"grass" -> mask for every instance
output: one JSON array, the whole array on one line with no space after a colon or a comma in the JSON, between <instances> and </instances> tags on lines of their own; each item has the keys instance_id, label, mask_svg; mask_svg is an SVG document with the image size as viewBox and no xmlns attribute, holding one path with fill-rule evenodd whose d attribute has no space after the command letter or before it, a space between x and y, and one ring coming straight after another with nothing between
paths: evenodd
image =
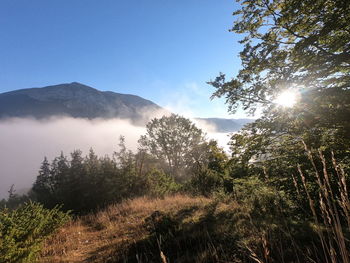
<instances>
[{"instance_id":1,"label":"grass","mask_svg":"<svg viewBox=\"0 0 350 263\"><path fill-rule=\"evenodd\" d=\"M344 230L349 231L343 226L345 221L348 227L350 224L349 211L350 204L346 182L346 176L344 170L338 164L332 151L332 163L334 171L333 174L329 172L329 166L323 153L319 148L316 155L320 159L323 169L321 173L318 170L312 149L309 149L305 142L303 142L307 155L312 165L319 189L319 196L320 216L317 215L314 201L311 197L306 186L305 177L299 164L298 167L299 173L302 179L303 184L315 222L318 227L317 231L321 242L325 260L327 262L337 263L341 258L341 262L348 263L350 262L350 255L348 245L348 239L345 235ZM335 178L336 184L339 187L332 187L331 177ZM321 226L327 230L325 231L321 231Z\"/></svg>"},{"instance_id":2,"label":"grass","mask_svg":"<svg viewBox=\"0 0 350 263\"><path fill-rule=\"evenodd\" d=\"M270 217L264 220L263 214L258 218L252 218L252 212L249 207L240 205L232 199L218 201L214 199L191 197L184 195L174 195L162 199L138 198L126 201L120 204L110 206L97 214L81 217L61 228L57 234L47 241L42 253L41 262L46 263L85 262L98 263L107 262L139 263L143 262L178 263L192 262L196 263L223 262L270 262L269 257L270 251L279 254L275 245L269 244L267 235L270 228L276 228L275 222L271 222ZM290 243L276 239L282 254L287 257ZM285 262L296 262L286 260Z\"/></svg>"},{"instance_id":3,"label":"grass","mask_svg":"<svg viewBox=\"0 0 350 263\"><path fill-rule=\"evenodd\" d=\"M211 203L211 199L201 198L193 198L188 196L176 195L162 199L150 199L145 197L127 201L120 204L110 206L106 209L96 214L82 217L72 221L58 231L58 233L47 241L42 252L41 262L53 263L64 262L125 262L125 260L138 262L137 255L142 258L142 246L149 241L152 225L157 220L156 216L171 215L182 216L182 223L193 220L199 220L207 211L207 206ZM166 257L165 252L158 251L159 255ZM135 252L135 256L131 254Z\"/></svg>"},{"instance_id":4,"label":"grass","mask_svg":"<svg viewBox=\"0 0 350 263\"><path fill-rule=\"evenodd\" d=\"M344 225L349 225L349 200L345 180L345 173L334 159L333 164L339 183L340 198L336 199L330 184L328 171L324 157L320 151L321 163L324 169L320 174L315 168L315 176L319 184L319 200L313 200L309 192L301 166L298 166L303 185L294 181L300 195L303 187L309 200L312 217L301 218L297 215L292 216L296 208L284 195L255 177L235 181L235 195L230 198L223 196L219 200L214 198L192 197L185 195L168 196L162 199L138 198L110 206L100 212L75 219L63 227L47 241L42 252L40 262L45 263L83 262L100 263L104 262L139 263L145 262L178 263L233 262L237 263L250 262L270 263L275 262L313 262L349 262L348 245L348 231ZM341 215L345 216L342 223ZM309 157L312 162L312 157L309 152ZM320 207L315 206L319 203Z\"/></svg>"}]
</instances>

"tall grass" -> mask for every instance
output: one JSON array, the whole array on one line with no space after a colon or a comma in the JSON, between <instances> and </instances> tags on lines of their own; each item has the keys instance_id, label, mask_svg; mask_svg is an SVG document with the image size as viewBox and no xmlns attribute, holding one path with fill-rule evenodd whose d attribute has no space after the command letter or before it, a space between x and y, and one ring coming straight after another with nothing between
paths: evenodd
<instances>
[{"instance_id":1,"label":"tall grass","mask_svg":"<svg viewBox=\"0 0 350 263\"><path fill-rule=\"evenodd\" d=\"M340 262L349 263L350 256L348 248L348 241L345 236L344 231L349 231L350 222L349 218L350 206L346 181L346 176L344 171L337 162L332 151L331 156L331 161L332 167L329 166L324 154L321 150L314 151L308 147L304 141L303 143L307 156L312 166L314 174L318 187L318 200L313 200L309 192L305 176L300 165L298 165L298 169L314 220L316 226L316 230L321 243L325 261L333 263ZM316 162L315 157L319 159L322 165L322 172L319 171ZM335 182L338 187L332 187L331 179ZM333 169L333 173L328 172ZM317 203L320 207L315 207ZM345 222L347 226L343 226Z\"/></svg>"}]
</instances>

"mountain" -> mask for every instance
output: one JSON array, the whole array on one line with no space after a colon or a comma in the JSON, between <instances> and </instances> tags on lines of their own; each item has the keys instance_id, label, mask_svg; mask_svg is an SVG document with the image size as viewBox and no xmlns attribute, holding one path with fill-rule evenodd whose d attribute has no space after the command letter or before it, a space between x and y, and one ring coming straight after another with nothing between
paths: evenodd
<instances>
[{"instance_id":1,"label":"mountain","mask_svg":"<svg viewBox=\"0 0 350 263\"><path fill-rule=\"evenodd\" d=\"M85 118L127 118L136 121L140 121L145 117L145 113L163 109L150 101L134 95L122 94L109 91L100 91L88 86L75 82L67 84L63 84L38 88L25 89L8 92L0 94L0 118L15 117L32 117L40 119L55 116L67 116Z\"/></svg>"},{"instance_id":2,"label":"mountain","mask_svg":"<svg viewBox=\"0 0 350 263\"><path fill-rule=\"evenodd\" d=\"M122 94L109 91L101 91L77 82L62 84L38 88L34 88L17 90L0 94L0 119L15 117L30 117L38 119L42 119L57 116L66 116L91 119L96 118L117 118L130 119L134 123L142 125L149 121L153 117L157 116L156 113L166 113L169 112L151 101L145 99L138 96L126 94ZM205 121L207 124L215 126L218 132L231 132L239 130L245 124L252 121L251 119L232 119L210 118L198 118L198 120Z\"/></svg>"},{"instance_id":3,"label":"mountain","mask_svg":"<svg viewBox=\"0 0 350 263\"><path fill-rule=\"evenodd\" d=\"M205 123L216 127L216 131L224 133L237 131L239 130L246 124L254 121L254 119L234 119L216 118L196 118L201 121L201 120L207 122Z\"/></svg>"}]
</instances>

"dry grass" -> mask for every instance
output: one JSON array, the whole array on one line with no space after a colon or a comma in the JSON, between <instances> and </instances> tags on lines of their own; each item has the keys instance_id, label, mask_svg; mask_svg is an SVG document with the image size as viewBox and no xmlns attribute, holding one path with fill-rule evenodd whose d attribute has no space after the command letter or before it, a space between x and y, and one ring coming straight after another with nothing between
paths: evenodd
<instances>
[{"instance_id":1,"label":"dry grass","mask_svg":"<svg viewBox=\"0 0 350 263\"><path fill-rule=\"evenodd\" d=\"M306 186L305 177L299 164L298 168L309 203L317 228L317 231L319 236L326 261L327 262L337 263L341 258L341 262L348 263L350 262L350 255L347 244L348 241L344 234L344 230L349 231L343 227L342 217L344 217L348 226L350 226L350 220L349 216L350 212L350 204L346 182L346 178L344 170L339 166L332 151L332 163L336 176L328 171L330 170L323 152L319 149L315 155L303 140L305 150L314 170L315 176L319 189L319 194L318 201L320 208L320 216L317 215L315 206L315 202L311 197ZM321 173L318 171L314 155L320 159L323 169ZM337 189L331 185L331 177L333 177L338 185L338 189Z\"/></svg>"},{"instance_id":2,"label":"dry grass","mask_svg":"<svg viewBox=\"0 0 350 263\"><path fill-rule=\"evenodd\" d=\"M54 236L46 242L40 261L45 263L72 262L106 262L116 257L118 253L122 254L130 245L146 237L149 233L145 227L145 219L151 215L154 211L158 211L168 213L175 213L181 210L195 206L203 208L210 203L210 199L200 198L195 198L182 195L177 195L161 199L150 199L145 197L127 201L120 204L112 205L106 209L94 215L85 216L71 222L64 227Z\"/></svg>"}]
</instances>

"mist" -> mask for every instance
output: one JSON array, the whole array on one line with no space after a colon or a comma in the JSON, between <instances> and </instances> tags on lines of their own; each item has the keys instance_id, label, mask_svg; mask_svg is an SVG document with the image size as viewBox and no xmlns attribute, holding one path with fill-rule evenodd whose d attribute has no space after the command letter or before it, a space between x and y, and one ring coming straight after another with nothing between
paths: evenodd
<instances>
[{"instance_id":1,"label":"mist","mask_svg":"<svg viewBox=\"0 0 350 263\"><path fill-rule=\"evenodd\" d=\"M121 135L125 136L126 147L134 152L137 148L137 142L140 136L146 133L145 127L137 126L131 123L131 121L122 119L95 119L91 120L79 118L63 117L49 118L51 119L40 120L25 118L14 118L0 121L0 199L8 196L8 191L13 183L18 194L30 188L35 180L42 161L46 155L50 163L53 158L58 156L62 151L67 157L73 151L77 149L82 150L85 156L88 152L92 147L98 156L109 155L118 150L118 142ZM226 147L228 139L227 134L219 133L215 132L215 127L207 125L204 121L196 122L197 126L207 133L207 139L217 139L220 146Z\"/></svg>"},{"instance_id":2,"label":"mist","mask_svg":"<svg viewBox=\"0 0 350 263\"><path fill-rule=\"evenodd\" d=\"M6 197L8 190L13 183L19 193L22 189L31 187L34 182L44 156L51 160L63 151L65 155L69 155L73 150L78 149L82 150L85 155L91 147L99 155L111 154L116 151L119 140L119 136L124 135L126 138L126 146L132 150L136 150L137 145L137 141L141 135L145 133L145 128L139 127L132 124L129 120L112 119L108 120L97 119L93 120L70 118L67 117L63 118L53 118L41 121L33 119L11 119L0 122L0 198Z\"/></svg>"}]
</instances>

